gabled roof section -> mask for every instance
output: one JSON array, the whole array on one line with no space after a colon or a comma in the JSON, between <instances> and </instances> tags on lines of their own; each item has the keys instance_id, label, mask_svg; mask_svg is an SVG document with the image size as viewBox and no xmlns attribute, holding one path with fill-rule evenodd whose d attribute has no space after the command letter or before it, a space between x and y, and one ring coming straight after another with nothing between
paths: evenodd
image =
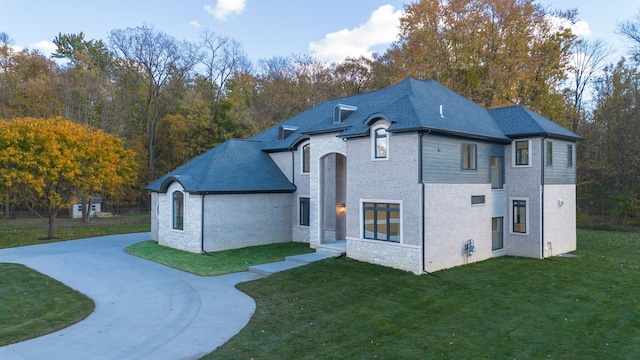
<instances>
[{"instance_id":1,"label":"gabled roof section","mask_svg":"<svg viewBox=\"0 0 640 360\"><path fill-rule=\"evenodd\" d=\"M394 85L377 91L326 101L284 122L288 126L296 126L298 130L283 140L278 141L277 126L256 136L251 140L270 142L265 148L266 151L286 151L295 147L303 140L313 135L331 133L347 138L352 137L367 136L372 114L377 114L391 122L389 132L428 131L503 142L509 141L497 125L487 110L433 80L418 80L409 78ZM343 104L349 104L354 110L340 122L334 122L333 116L335 108Z\"/></svg>"},{"instance_id":2,"label":"gabled roof section","mask_svg":"<svg viewBox=\"0 0 640 360\"><path fill-rule=\"evenodd\" d=\"M286 177L267 153L263 151L264 143L254 141L231 139L199 156L150 184L146 189L157 192L165 192L170 184L175 181L179 181L187 192L196 193L215 193L219 194L293 192L297 188Z\"/></svg>"},{"instance_id":3,"label":"gabled roof section","mask_svg":"<svg viewBox=\"0 0 640 360\"><path fill-rule=\"evenodd\" d=\"M519 138L533 136L549 136L576 141L583 138L546 118L522 106L507 107L489 110L495 121L505 135L511 138Z\"/></svg>"}]
</instances>

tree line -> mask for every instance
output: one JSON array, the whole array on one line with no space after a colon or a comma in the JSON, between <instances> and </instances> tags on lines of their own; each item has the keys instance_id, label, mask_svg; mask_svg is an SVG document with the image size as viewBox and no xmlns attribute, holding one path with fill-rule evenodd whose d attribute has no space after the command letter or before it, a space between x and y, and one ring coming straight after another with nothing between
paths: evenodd
<instances>
[{"instance_id":1,"label":"tree line","mask_svg":"<svg viewBox=\"0 0 640 360\"><path fill-rule=\"evenodd\" d=\"M326 100L381 89L409 76L421 79L432 78L486 108L516 105L524 105L584 137L578 148L578 192L580 216L626 224L640 216L640 171L636 141L640 132L638 108L638 65L640 58L640 16L622 23L616 30L630 41L629 55L615 64L606 64L610 49L603 40L588 41L576 35L568 25L578 20L577 10L553 10L534 0L424 0L406 4L397 39L382 53L371 57L349 58L338 64L328 64L314 54L303 54L250 61L241 44L233 39L204 29L198 42L181 41L149 25L112 30L105 39L86 39L84 34L59 34L52 39L58 50L49 58L34 50L14 50L9 34L0 32L0 118L9 120L28 117L47 119L60 117L121 137L126 148L134 151L137 165L137 182L125 189L127 196L114 197L113 203L144 208L148 206L148 195L143 188L151 181L229 138L247 138ZM5 211L22 206L5 183L2 200Z\"/></svg>"}]
</instances>

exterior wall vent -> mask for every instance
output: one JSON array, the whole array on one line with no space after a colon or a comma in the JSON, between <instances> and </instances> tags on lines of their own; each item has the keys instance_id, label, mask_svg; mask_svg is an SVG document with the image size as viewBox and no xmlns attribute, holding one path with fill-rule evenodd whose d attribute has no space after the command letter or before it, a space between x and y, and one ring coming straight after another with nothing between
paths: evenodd
<instances>
[{"instance_id":1,"label":"exterior wall vent","mask_svg":"<svg viewBox=\"0 0 640 360\"><path fill-rule=\"evenodd\" d=\"M284 140L285 139L293 133L298 130L298 127L284 125L280 125L278 131L278 141Z\"/></svg>"},{"instance_id":2,"label":"exterior wall vent","mask_svg":"<svg viewBox=\"0 0 640 360\"><path fill-rule=\"evenodd\" d=\"M334 108L333 121L334 124L338 123L342 123L347 117L357 110L357 107L348 105L341 104L337 104Z\"/></svg>"}]
</instances>

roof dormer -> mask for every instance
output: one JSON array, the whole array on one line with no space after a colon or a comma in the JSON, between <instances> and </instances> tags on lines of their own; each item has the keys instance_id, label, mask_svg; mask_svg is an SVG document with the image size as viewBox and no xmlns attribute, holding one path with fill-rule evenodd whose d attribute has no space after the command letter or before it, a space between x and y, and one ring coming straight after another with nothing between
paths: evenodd
<instances>
[{"instance_id":1,"label":"roof dormer","mask_svg":"<svg viewBox=\"0 0 640 360\"><path fill-rule=\"evenodd\" d=\"M284 124L279 126L278 131L278 141L284 140L285 139L293 133L297 131L298 127L286 125L285 126Z\"/></svg>"},{"instance_id":2,"label":"roof dormer","mask_svg":"<svg viewBox=\"0 0 640 360\"><path fill-rule=\"evenodd\" d=\"M341 104L337 104L334 108L333 121L334 124L342 123L347 117L357 110L357 107L348 105Z\"/></svg>"}]
</instances>

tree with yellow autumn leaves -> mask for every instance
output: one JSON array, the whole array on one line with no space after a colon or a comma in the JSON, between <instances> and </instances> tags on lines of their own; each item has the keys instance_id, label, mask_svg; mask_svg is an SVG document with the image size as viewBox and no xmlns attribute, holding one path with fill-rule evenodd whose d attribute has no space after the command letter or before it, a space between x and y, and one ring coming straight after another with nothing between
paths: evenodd
<instances>
[{"instance_id":1,"label":"tree with yellow autumn leaves","mask_svg":"<svg viewBox=\"0 0 640 360\"><path fill-rule=\"evenodd\" d=\"M123 143L118 137L90 127L59 118L40 119L34 118L17 118L13 120L0 120L0 186L16 194L17 200L47 222L49 225L47 238L55 238L55 220L60 210L66 208L72 204L76 196L90 196L96 193L104 195L115 195L125 186L134 183L136 176L136 165L133 152L124 148ZM40 214L37 209L41 210L44 215Z\"/></svg>"}]
</instances>

